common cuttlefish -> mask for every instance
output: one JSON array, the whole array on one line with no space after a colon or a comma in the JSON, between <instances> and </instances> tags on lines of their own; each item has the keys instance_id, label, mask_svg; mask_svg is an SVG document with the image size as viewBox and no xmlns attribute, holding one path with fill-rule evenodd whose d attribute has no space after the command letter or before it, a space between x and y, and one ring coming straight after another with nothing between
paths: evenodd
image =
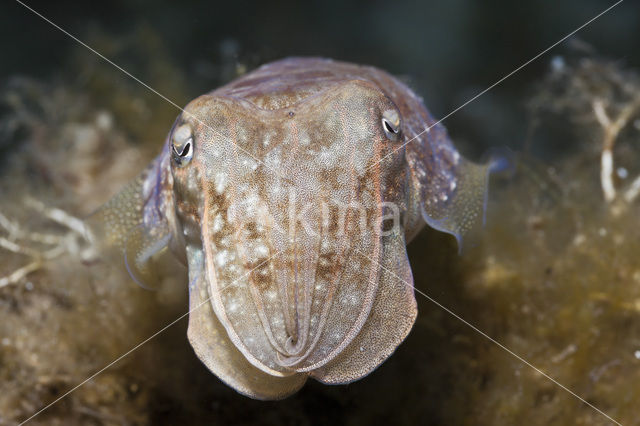
<instances>
[{"instance_id":1,"label":"common cuttlefish","mask_svg":"<svg viewBox=\"0 0 640 426\"><path fill-rule=\"evenodd\" d=\"M417 309L406 245L425 223L460 240L482 220L489 167L465 160L454 147L443 126L433 119L418 96L397 79L377 68L317 58L290 58L271 63L190 102L176 120L160 154L142 174L87 220L95 237L107 245L120 248L132 277L143 282L151 277L153 256L166 247L188 267L190 312L187 337L200 360L219 378L240 393L258 399L280 399L298 391L309 377L328 384L348 383L364 377L384 362L407 336L416 319Z\"/></svg>"}]
</instances>

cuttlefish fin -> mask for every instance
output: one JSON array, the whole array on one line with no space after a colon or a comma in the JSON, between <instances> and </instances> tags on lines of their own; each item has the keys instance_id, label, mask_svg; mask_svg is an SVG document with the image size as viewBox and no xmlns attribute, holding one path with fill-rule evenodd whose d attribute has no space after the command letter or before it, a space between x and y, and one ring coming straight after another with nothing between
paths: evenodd
<instances>
[{"instance_id":1,"label":"cuttlefish fin","mask_svg":"<svg viewBox=\"0 0 640 426\"><path fill-rule=\"evenodd\" d=\"M157 280L152 263L153 256L168 246L170 238L169 228L165 220L157 212L145 213L151 203L157 202L151 197L144 195L144 187L149 175L148 169L127 185L110 200L85 220L90 238L101 251L118 257L136 283L145 288L150 288Z\"/></svg>"},{"instance_id":2,"label":"cuttlefish fin","mask_svg":"<svg viewBox=\"0 0 640 426\"><path fill-rule=\"evenodd\" d=\"M433 228L453 235L456 239L460 250L474 245L484 225L486 208L489 174L504 167L510 160L502 155L495 154L485 164L477 164L465 159L456 151L442 126L438 125L432 128L423 141L407 147L407 155L411 171L412 184L418 199L422 216L426 223Z\"/></svg>"},{"instance_id":3,"label":"cuttlefish fin","mask_svg":"<svg viewBox=\"0 0 640 426\"><path fill-rule=\"evenodd\" d=\"M473 163L462 158L456 169L455 188L447 197L447 199L429 203L423 198L421 205L421 213L426 223L433 228L451 234L456 238L459 250L475 245L479 238L479 234L485 223L485 215L487 199L488 178L490 169L488 165Z\"/></svg>"},{"instance_id":4,"label":"cuttlefish fin","mask_svg":"<svg viewBox=\"0 0 640 426\"><path fill-rule=\"evenodd\" d=\"M324 366L311 372L312 377L326 384L341 384L355 381L370 373L392 354L397 347L407 336L414 324L417 314L417 305L415 300L412 275L406 251L406 244L403 236L395 234L383 238L383 252L379 259L370 258L370 253L357 253L367 262L372 262L379 271L379 283L376 297L366 322L358 334L340 354Z\"/></svg>"},{"instance_id":5,"label":"cuttlefish fin","mask_svg":"<svg viewBox=\"0 0 640 426\"><path fill-rule=\"evenodd\" d=\"M236 347L231 341L224 327L220 322L212 308L207 288L206 276L202 259L196 259L194 255L189 260L189 310L188 338L198 358L220 379L238 392L251 398L263 400L273 400L285 398L299 390L304 384L308 376L304 373L299 373L283 377L272 376L252 365Z\"/></svg>"}]
</instances>

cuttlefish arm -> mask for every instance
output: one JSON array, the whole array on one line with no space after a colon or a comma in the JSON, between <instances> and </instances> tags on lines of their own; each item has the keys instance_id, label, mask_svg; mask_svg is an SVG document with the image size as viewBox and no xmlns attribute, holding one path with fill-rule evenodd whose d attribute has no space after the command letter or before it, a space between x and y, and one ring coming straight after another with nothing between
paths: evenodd
<instances>
[{"instance_id":1,"label":"cuttlefish arm","mask_svg":"<svg viewBox=\"0 0 640 426\"><path fill-rule=\"evenodd\" d=\"M380 260L371 258L369 253L358 253L358 256L380 268L378 292L366 323L346 348L326 365L312 372L311 376L320 381L329 384L340 384L352 382L368 374L388 358L409 333L417 316L417 304L414 296L413 279L406 251L404 236L399 234L393 234L383 238L383 253Z\"/></svg>"},{"instance_id":2,"label":"cuttlefish arm","mask_svg":"<svg viewBox=\"0 0 640 426\"><path fill-rule=\"evenodd\" d=\"M255 399L268 400L282 399L294 393L303 386L307 378L307 374L297 374L283 377L273 376L253 366L231 341L225 329L213 310L208 293L208 285L202 252L197 253L189 253L189 277L190 281L189 296L189 313L188 338L196 354L204 364L224 382L240 393Z\"/></svg>"}]
</instances>

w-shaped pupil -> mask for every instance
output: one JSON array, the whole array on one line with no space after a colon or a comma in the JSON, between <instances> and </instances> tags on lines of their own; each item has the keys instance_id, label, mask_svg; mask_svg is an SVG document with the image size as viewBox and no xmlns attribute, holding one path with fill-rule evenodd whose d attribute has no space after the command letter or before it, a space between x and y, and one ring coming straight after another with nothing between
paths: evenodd
<instances>
[{"instance_id":1,"label":"w-shaped pupil","mask_svg":"<svg viewBox=\"0 0 640 426\"><path fill-rule=\"evenodd\" d=\"M181 157L185 157L189 152L191 148L191 144L192 143L188 142L182 147L182 150L180 151L177 150L175 145L174 144L173 149L176 154L177 155Z\"/></svg>"}]
</instances>

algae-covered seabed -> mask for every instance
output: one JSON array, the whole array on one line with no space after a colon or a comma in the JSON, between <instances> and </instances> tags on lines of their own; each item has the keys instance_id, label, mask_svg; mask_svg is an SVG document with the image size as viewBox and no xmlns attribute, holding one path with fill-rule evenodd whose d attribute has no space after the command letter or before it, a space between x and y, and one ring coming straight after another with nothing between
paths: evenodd
<instances>
[{"instance_id":1,"label":"algae-covered seabed","mask_svg":"<svg viewBox=\"0 0 640 426\"><path fill-rule=\"evenodd\" d=\"M603 61L581 57L567 64L559 60L530 103L532 132L526 138L531 152L545 152L545 146L559 144L552 157L524 156L514 174L494 178L483 241L460 257L451 237L427 229L409 247L416 287L623 424L640 424L640 232L637 225L640 205L628 188L640 171L640 115L633 109L615 142L617 199L605 203L600 181L600 154L605 131L593 106L597 100L613 123L640 94L637 76ZM159 99L132 81L117 81L91 61L92 79L42 81L14 78L2 90L0 209L4 245L0 259L0 275L5 277L44 256L50 257L26 276L0 287L0 425L19 423L187 311L186 271L176 263L165 262L157 292L140 288L113 262L93 252L68 219L50 208L58 208L71 215L82 218L136 174L157 153L176 113L158 107ZM221 383L196 358L186 339L186 318L172 326L32 420L31 424L357 424L361 423L583 425L611 424L606 418L421 295L417 296L420 314L412 332L395 354L368 378L347 386L324 386L311 380L298 394L280 402L257 402L241 396ZM149 82L182 97L184 77L163 56L149 58Z\"/></svg>"}]
</instances>

